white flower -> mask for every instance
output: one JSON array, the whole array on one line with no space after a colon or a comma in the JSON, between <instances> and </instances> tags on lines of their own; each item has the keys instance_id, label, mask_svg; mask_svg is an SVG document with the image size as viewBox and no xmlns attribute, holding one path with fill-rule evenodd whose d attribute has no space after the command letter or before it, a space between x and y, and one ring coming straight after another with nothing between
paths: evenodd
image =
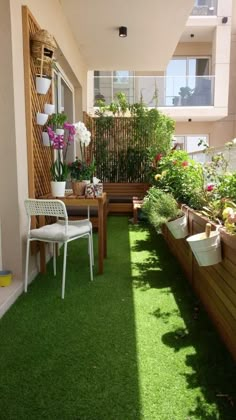
<instances>
[{"instance_id":1,"label":"white flower","mask_svg":"<svg viewBox=\"0 0 236 420\"><path fill-rule=\"evenodd\" d=\"M77 122L79 123L75 123L74 126L76 131L75 136L74 135L76 141L79 142L87 147L90 143L91 139L91 134L89 130L88 130L83 122Z\"/></svg>"}]
</instances>

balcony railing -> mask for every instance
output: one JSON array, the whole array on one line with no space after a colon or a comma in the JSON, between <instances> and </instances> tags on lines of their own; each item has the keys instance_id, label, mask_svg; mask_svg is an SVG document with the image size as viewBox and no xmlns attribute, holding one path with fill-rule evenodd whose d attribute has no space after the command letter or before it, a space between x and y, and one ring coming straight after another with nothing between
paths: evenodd
<instances>
[{"instance_id":1,"label":"balcony railing","mask_svg":"<svg viewBox=\"0 0 236 420\"><path fill-rule=\"evenodd\" d=\"M152 76L143 76L127 77L117 83L117 78L110 76L94 76L94 105L95 107L98 99L103 99L107 105L114 101L118 92L122 92L126 94L127 101L131 104L143 101L149 107L181 107L204 106L213 106L214 102L214 76Z\"/></svg>"},{"instance_id":2,"label":"balcony railing","mask_svg":"<svg viewBox=\"0 0 236 420\"><path fill-rule=\"evenodd\" d=\"M217 14L217 0L196 0L195 3L194 7L191 13L191 15L198 16L216 16Z\"/></svg>"}]
</instances>

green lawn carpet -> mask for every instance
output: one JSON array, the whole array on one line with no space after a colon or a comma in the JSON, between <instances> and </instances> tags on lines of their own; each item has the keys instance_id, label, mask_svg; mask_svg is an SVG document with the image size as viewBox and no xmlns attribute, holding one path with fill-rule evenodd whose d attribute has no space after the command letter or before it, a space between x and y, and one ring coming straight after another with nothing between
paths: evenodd
<instances>
[{"instance_id":1,"label":"green lawn carpet","mask_svg":"<svg viewBox=\"0 0 236 420\"><path fill-rule=\"evenodd\" d=\"M163 238L143 224L137 226L131 225L126 217L111 217L108 221L108 257L105 263L105 274L99 277L96 273L93 283L89 279L89 266L86 241L82 240L69 244L65 299L61 300L61 278L62 254L58 260L58 275L54 279L51 261L47 268L47 275L39 275L29 287L28 293L21 296L0 322L0 420L35 420L39 419L62 420L195 420L236 419L236 384L235 365L189 285L175 259L169 252ZM95 233L94 238L96 260L97 254L97 237Z\"/></svg>"}]
</instances>

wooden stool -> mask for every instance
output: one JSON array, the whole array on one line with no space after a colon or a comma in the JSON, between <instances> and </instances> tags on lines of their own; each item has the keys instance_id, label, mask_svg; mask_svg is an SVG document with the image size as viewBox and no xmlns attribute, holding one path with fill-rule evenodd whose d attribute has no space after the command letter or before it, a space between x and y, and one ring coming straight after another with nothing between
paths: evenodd
<instances>
[{"instance_id":1,"label":"wooden stool","mask_svg":"<svg viewBox=\"0 0 236 420\"><path fill-rule=\"evenodd\" d=\"M143 203L143 200L138 200L140 199L133 198L133 223L136 224L138 223L138 209L140 209Z\"/></svg>"}]
</instances>

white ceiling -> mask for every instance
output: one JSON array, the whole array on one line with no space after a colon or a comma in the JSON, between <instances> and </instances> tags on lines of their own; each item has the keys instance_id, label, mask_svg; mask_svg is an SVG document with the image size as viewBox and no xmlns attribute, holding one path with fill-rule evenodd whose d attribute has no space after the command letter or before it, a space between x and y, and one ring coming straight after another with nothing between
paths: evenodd
<instances>
[{"instance_id":1,"label":"white ceiling","mask_svg":"<svg viewBox=\"0 0 236 420\"><path fill-rule=\"evenodd\" d=\"M60 0L66 16L79 47L80 51L89 70L134 70L159 71L164 70L173 53L184 30L186 22L194 4L194 0L95 0ZM118 33L119 26L125 26L129 29L127 38L119 38Z\"/></svg>"}]
</instances>

